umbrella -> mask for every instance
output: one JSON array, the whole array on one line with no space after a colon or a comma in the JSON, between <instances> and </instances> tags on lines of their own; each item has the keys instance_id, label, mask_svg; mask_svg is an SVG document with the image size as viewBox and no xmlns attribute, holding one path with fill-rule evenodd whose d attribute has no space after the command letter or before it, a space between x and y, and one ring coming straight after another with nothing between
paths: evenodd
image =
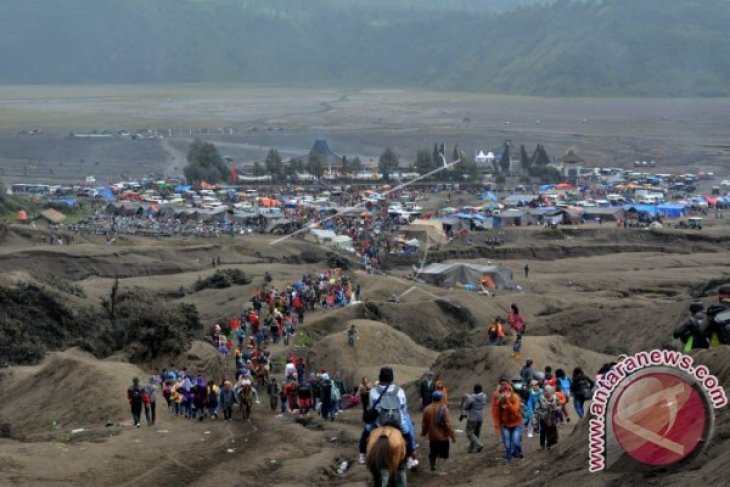
<instances>
[{"instance_id":1,"label":"umbrella","mask_svg":"<svg viewBox=\"0 0 730 487\"><path fill-rule=\"evenodd\" d=\"M561 183L557 185L556 184L555 189L560 190L566 190L573 189L573 187L571 184L567 183Z\"/></svg>"}]
</instances>

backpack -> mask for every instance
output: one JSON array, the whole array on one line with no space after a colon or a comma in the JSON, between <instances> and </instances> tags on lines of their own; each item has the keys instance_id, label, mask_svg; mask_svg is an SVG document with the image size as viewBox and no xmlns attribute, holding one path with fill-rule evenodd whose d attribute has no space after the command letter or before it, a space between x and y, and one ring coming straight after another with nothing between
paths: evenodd
<instances>
[{"instance_id":1,"label":"backpack","mask_svg":"<svg viewBox=\"0 0 730 487\"><path fill-rule=\"evenodd\" d=\"M331 381L331 400L334 402L341 400L341 394L339 389L333 381Z\"/></svg>"},{"instance_id":2,"label":"backpack","mask_svg":"<svg viewBox=\"0 0 730 487\"><path fill-rule=\"evenodd\" d=\"M492 325L488 330L488 337L491 341L492 340L496 339L498 336L498 328L496 325Z\"/></svg>"},{"instance_id":3,"label":"backpack","mask_svg":"<svg viewBox=\"0 0 730 487\"><path fill-rule=\"evenodd\" d=\"M581 378L577 385L577 391L579 396L584 400L590 400L592 396L590 384L588 382L585 378Z\"/></svg>"},{"instance_id":4,"label":"backpack","mask_svg":"<svg viewBox=\"0 0 730 487\"><path fill-rule=\"evenodd\" d=\"M708 320L710 320L709 330L715 333L720 344L726 345L730 345L730 306L724 305L713 305L708 308L707 313Z\"/></svg>"},{"instance_id":5,"label":"backpack","mask_svg":"<svg viewBox=\"0 0 730 487\"><path fill-rule=\"evenodd\" d=\"M388 387L381 395L380 406L380 411L378 421L381 426L388 425L393 425L399 428L401 427L401 413L400 409L401 405L398 396L399 388L396 385L392 390Z\"/></svg>"},{"instance_id":6,"label":"backpack","mask_svg":"<svg viewBox=\"0 0 730 487\"><path fill-rule=\"evenodd\" d=\"M568 397L570 395L571 381L568 377L565 377L558 379L560 382L562 392Z\"/></svg>"},{"instance_id":7,"label":"backpack","mask_svg":"<svg viewBox=\"0 0 730 487\"><path fill-rule=\"evenodd\" d=\"M132 386L134 387L130 387L129 392L132 404L137 405L141 404L143 400L143 391L140 387L136 387Z\"/></svg>"}]
</instances>

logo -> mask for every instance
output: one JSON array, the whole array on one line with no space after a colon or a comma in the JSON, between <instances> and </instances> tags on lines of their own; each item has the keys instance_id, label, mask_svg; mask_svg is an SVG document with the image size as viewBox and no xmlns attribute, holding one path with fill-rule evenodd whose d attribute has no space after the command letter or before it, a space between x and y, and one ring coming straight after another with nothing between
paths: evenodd
<instances>
[{"instance_id":1,"label":"logo","mask_svg":"<svg viewBox=\"0 0 730 487\"><path fill-rule=\"evenodd\" d=\"M725 391L705 366L694 367L692 357L674 351L654 350L623 358L611 371L597 379L590 410L593 415L590 421L590 467L591 472L613 469L624 471L640 469L665 468L682 464L694 458L706 447L712 435L714 423L714 409L724 407L727 403Z\"/></svg>"}]
</instances>

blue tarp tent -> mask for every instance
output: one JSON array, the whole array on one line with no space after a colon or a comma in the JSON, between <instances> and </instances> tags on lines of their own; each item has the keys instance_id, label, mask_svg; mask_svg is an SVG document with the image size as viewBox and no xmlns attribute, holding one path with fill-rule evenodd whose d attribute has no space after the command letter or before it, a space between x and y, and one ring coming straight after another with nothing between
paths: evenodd
<instances>
[{"instance_id":1,"label":"blue tarp tent","mask_svg":"<svg viewBox=\"0 0 730 487\"><path fill-rule=\"evenodd\" d=\"M179 186L175 186L175 192L180 193L187 191L189 191L193 188L192 187L191 185L177 185Z\"/></svg>"},{"instance_id":2,"label":"blue tarp tent","mask_svg":"<svg viewBox=\"0 0 730 487\"><path fill-rule=\"evenodd\" d=\"M550 184L547 184L539 186L539 192L542 193L553 190L555 186L556 185Z\"/></svg>"},{"instance_id":3,"label":"blue tarp tent","mask_svg":"<svg viewBox=\"0 0 730 487\"><path fill-rule=\"evenodd\" d=\"M107 201L111 201L115 200L115 197L111 189L107 187L101 187L100 189L99 187L99 192L103 198L103 199Z\"/></svg>"},{"instance_id":4,"label":"blue tarp tent","mask_svg":"<svg viewBox=\"0 0 730 487\"><path fill-rule=\"evenodd\" d=\"M498 197L495 192L489 191L484 191L481 195L481 199L483 200L498 201Z\"/></svg>"},{"instance_id":5,"label":"blue tarp tent","mask_svg":"<svg viewBox=\"0 0 730 487\"><path fill-rule=\"evenodd\" d=\"M657 207L650 205L630 204L632 205L624 205L623 207L626 212L632 211L636 211L640 213L646 213L651 216L655 216L657 212Z\"/></svg>"},{"instance_id":6,"label":"blue tarp tent","mask_svg":"<svg viewBox=\"0 0 730 487\"><path fill-rule=\"evenodd\" d=\"M663 203L656 207L658 213L664 216L672 218L677 218L685 215L686 208L684 204L676 203Z\"/></svg>"},{"instance_id":7,"label":"blue tarp tent","mask_svg":"<svg viewBox=\"0 0 730 487\"><path fill-rule=\"evenodd\" d=\"M457 213L459 214L453 215L457 218L462 219L474 219L482 221L484 221L487 219L483 216L484 215L478 214Z\"/></svg>"}]
</instances>

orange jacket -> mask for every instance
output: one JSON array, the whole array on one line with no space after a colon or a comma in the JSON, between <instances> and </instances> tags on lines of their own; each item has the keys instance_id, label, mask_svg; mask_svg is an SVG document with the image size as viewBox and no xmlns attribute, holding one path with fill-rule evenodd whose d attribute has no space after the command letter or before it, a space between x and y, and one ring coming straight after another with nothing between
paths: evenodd
<instances>
[{"instance_id":1,"label":"orange jacket","mask_svg":"<svg viewBox=\"0 0 730 487\"><path fill-rule=\"evenodd\" d=\"M518 395L512 389L508 384L504 389L500 386L494 394L492 400L492 413L495 429L499 430L501 426L512 428L524 423L521 408L521 401Z\"/></svg>"}]
</instances>

